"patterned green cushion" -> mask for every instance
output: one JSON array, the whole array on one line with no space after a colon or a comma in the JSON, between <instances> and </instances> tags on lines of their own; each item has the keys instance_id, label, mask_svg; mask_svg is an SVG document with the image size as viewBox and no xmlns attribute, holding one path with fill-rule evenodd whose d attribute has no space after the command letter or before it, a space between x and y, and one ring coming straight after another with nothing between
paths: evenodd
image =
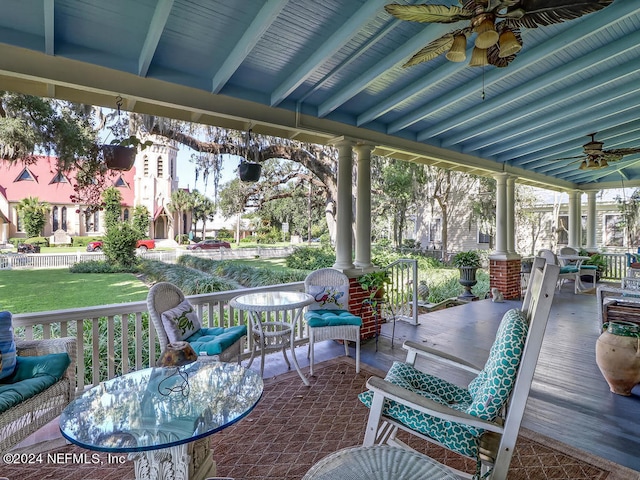
<instances>
[{"instance_id":1,"label":"patterned green cushion","mask_svg":"<svg viewBox=\"0 0 640 480\"><path fill-rule=\"evenodd\" d=\"M385 379L439 403L487 420L494 420L511 393L526 338L528 327L523 313L513 308L504 315L484 369L470 384L467 390L420 371L407 364L396 362L389 371ZM477 457L478 449L478 438L482 430L421 413L409 407L386 399L383 409L383 414L396 420L421 433L433 438L455 452L471 457ZM373 392L368 391L360 394L359 398L366 406L371 407Z\"/></svg>"},{"instance_id":2,"label":"patterned green cushion","mask_svg":"<svg viewBox=\"0 0 640 480\"><path fill-rule=\"evenodd\" d=\"M355 325L360 326L362 325L362 321L360 317L356 316L345 310L310 310L305 313L304 317L310 327L319 327L341 325Z\"/></svg>"}]
</instances>

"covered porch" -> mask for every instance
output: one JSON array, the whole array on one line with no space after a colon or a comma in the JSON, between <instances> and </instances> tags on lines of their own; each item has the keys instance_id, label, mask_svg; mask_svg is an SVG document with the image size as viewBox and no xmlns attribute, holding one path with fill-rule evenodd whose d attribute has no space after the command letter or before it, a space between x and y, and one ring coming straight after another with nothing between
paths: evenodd
<instances>
[{"instance_id":1,"label":"covered porch","mask_svg":"<svg viewBox=\"0 0 640 480\"><path fill-rule=\"evenodd\" d=\"M611 393L595 362L595 342L599 335L595 294L574 294L571 286L565 286L555 295L548 326L523 422L523 427L571 446L637 471L640 479L640 460L636 454L640 449L640 386L636 387L629 398ZM397 321L393 346L391 342L392 323L384 324L378 342L372 339L362 343L362 363L386 372L395 360L404 360L403 340L412 340L426 343L477 363L483 363L502 315L506 310L521 306L517 299L495 304L487 299L456 307L420 315L417 327L402 321ZM63 313L42 313L36 321L33 315L16 315L15 325L32 325L48 321L58 325L62 317L83 316L82 311ZM330 340L316 346L316 363L345 355L343 346ZM270 378L286 373L288 369L279 353L267 355L264 378ZM222 309L235 292L226 292L207 299L207 295L192 296L192 301L207 304L207 308ZM111 321L120 322L123 310L138 310L134 304L108 306ZM44 429L28 440L27 444L39 440L55 438L59 435L55 424ZM307 347L303 333L296 354L304 371L308 372ZM108 358L103 358L95 351L92 359L95 365L112 364L112 355L123 345L110 345ZM451 377L451 373L444 368L434 372L452 381L469 381L462 377ZM79 365L78 374L82 379L85 370L96 372L91 365ZM290 284L271 288L300 289L300 285ZM141 358L141 347L135 347L135 358ZM104 307L100 312L94 311L90 315L107 315ZM130 318L140 318L143 310L142 305L139 312ZM141 364L124 367L132 369L146 366ZM137 338L142 338L144 333L141 329ZM252 368L260 369L255 362Z\"/></svg>"}]
</instances>

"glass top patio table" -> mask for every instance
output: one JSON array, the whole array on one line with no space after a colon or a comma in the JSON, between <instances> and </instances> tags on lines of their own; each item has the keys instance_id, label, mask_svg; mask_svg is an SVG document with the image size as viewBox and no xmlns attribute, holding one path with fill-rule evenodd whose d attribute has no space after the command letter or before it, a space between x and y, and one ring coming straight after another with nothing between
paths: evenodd
<instances>
[{"instance_id":1,"label":"glass top patio table","mask_svg":"<svg viewBox=\"0 0 640 480\"><path fill-rule=\"evenodd\" d=\"M96 451L126 453L161 449L180 445L200 439L219 431L245 417L255 406L262 396L264 382L258 374L239 365L219 362L194 362L181 367L166 367L150 368L126 374L103 383L86 392L67 406L60 416L60 429L63 436L74 444Z\"/></svg>"}]
</instances>

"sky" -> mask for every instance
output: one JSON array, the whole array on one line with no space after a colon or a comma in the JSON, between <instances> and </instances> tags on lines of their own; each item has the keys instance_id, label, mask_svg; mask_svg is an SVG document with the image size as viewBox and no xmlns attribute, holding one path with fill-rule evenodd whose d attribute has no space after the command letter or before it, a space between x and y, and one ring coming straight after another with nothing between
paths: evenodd
<instances>
[{"instance_id":1,"label":"sky","mask_svg":"<svg viewBox=\"0 0 640 480\"><path fill-rule=\"evenodd\" d=\"M213 186L212 179L210 179L205 190L204 181L200 175L196 183L194 165L189 161L193 150L183 146L181 146L178 152L177 159L177 172L180 188L188 188L191 190L197 189L202 193L209 196L213 196ZM237 174L236 170L237 166L237 162L234 158L230 157L223 160L222 176L220 182L221 185L235 178Z\"/></svg>"}]
</instances>

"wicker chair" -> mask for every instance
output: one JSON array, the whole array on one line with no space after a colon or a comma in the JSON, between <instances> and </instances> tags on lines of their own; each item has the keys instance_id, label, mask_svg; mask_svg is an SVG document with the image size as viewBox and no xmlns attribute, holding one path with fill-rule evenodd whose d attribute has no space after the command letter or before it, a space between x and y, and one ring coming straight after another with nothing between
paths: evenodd
<instances>
[{"instance_id":1,"label":"wicker chair","mask_svg":"<svg viewBox=\"0 0 640 480\"><path fill-rule=\"evenodd\" d=\"M241 326L223 328L202 328L199 333L185 340L192 344L198 356L198 360L205 361L240 361L242 340L246 335L246 326ZM161 350L165 351L170 342L162 320L162 313L172 309L181 304L185 299L184 293L176 286L167 282L159 282L151 287L147 297L147 305L149 313L157 334ZM211 354L203 355L196 341L203 343L205 339L210 338L214 341L221 335L234 338L233 343L218 354ZM194 336L205 335L196 340Z\"/></svg>"},{"instance_id":2,"label":"wicker chair","mask_svg":"<svg viewBox=\"0 0 640 480\"><path fill-rule=\"evenodd\" d=\"M345 355L349 356L348 341L355 342L356 373L360 372L360 331L362 323L362 319L348 312L349 298L349 280L347 276L338 270L331 268L323 268L309 274L304 281L306 292L316 297L316 303L320 300L315 288L332 287L340 289L340 304L345 308L321 309L322 305L316 305L314 310L312 305L304 316L309 328L309 344L310 374L313 375L314 359L314 346L315 342L332 339L344 341ZM333 307L338 306L334 303Z\"/></svg>"},{"instance_id":3,"label":"wicker chair","mask_svg":"<svg viewBox=\"0 0 640 480\"><path fill-rule=\"evenodd\" d=\"M17 356L39 356L54 353L67 353L71 361L63 377L57 382L42 392L1 413L0 414L0 452L6 452L45 425L57 417L75 396L76 382L76 338L65 338L28 341L16 340Z\"/></svg>"}]
</instances>

